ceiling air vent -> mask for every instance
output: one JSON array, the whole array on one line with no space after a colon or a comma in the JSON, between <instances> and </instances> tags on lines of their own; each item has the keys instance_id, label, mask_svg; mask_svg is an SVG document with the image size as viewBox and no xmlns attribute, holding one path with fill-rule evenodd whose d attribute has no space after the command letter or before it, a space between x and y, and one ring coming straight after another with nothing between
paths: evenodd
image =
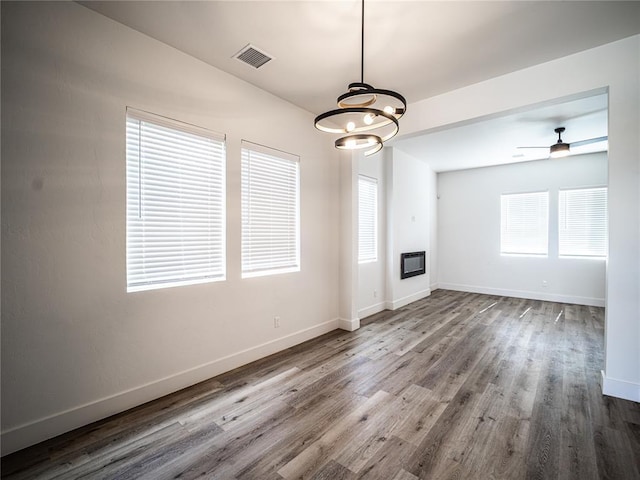
<instances>
[{"instance_id":1,"label":"ceiling air vent","mask_svg":"<svg viewBox=\"0 0 640 480\"><path fill-rule=\"evenodd\" d=\"M236 54L233 57L257 69L273 59L272 56L250 44L249 44L243 48Z\"/></svg>"}]
</instances>

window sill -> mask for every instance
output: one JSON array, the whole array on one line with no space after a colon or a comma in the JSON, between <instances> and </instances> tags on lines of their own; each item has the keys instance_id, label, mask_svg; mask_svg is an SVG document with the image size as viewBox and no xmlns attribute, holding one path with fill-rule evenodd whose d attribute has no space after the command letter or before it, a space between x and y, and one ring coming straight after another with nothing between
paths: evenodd
<instances>
[{"instance_id":1,"label":"window sill","mask_svg":"<svg viewBox=\"0 0 640 480\"><path fill-rule=\"evenodd\" d=\"M278 269L274 269L257 271L247 272L243 272L241 277L242 279L275 275L290 273L300 272L300 266L296 266L294 267L290 267Z\"/></svg>"},{"instance_id":2,"label":"window sill","mask_svg":"<svg viewBox=\"0 0 640 480\"><path fill-rule=\"evenodd\" d=\"M510 257L541 258L548 258L548 254L541 254L513 253L502 253L501 251L500 255L504 257Z\"/></svg>"}]
</instances>

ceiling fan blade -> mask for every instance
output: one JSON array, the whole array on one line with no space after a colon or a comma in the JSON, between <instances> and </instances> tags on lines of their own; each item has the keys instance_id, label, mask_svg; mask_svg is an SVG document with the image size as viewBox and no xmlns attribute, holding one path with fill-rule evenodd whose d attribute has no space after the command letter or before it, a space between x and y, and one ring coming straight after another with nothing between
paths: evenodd
<instances>
[{"instance_id":1,"label":"ceiling fan blade","mask_svg":"<svg viewBox=\"0 0 640 480\"><path fill-rule=\"evenodd\" d=\"M605 136L601 137L597 137L580 141L570 143L571 148L572 147L577 147L594 143L596 143L608 140L608 136Z\"/></svg>"}]
</instances>

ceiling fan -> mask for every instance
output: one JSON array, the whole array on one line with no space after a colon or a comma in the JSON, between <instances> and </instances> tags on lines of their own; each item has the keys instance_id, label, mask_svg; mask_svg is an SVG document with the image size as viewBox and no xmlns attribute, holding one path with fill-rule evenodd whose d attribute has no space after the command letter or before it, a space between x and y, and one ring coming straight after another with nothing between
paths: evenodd
<instances>
[{"instance_id":1,"label":"ceiling fan","mask_svg":"<svg viewBox=\"0 0 640 480\"><path fill-rule=\"evenodd\" d=\"M516 147L519 149L548 148L551 158L557 158L567 156L570 154L570 147L577 147L594 143L605 141L609 138L606 136L592 138L570 143L566 143L562 140L561 135L565 130L565 127L558 127L553 130L558 134L558 142L550 146Z\"/></svg>"}]
</instances>

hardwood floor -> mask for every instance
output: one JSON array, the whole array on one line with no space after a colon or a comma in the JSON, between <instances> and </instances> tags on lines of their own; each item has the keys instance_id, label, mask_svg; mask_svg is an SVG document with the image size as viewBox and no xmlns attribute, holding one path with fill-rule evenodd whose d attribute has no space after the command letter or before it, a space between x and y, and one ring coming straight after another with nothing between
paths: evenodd
<instances>
[{"instance_id":1,"label":"hardwood floor","mask_svg":"<svg viewBox=\"0 0 640 480\"><path fill-rule=\"evenodd\" d=\"M600 382L603 359L603 309L599 308L438 290L430 297L393 312L387 311L365 319L357 332L336 331L143 406L64 435L2 459L2 477L10 479L192 479L372 479L395 480L436 479L640 479L640 404L602 396Z\"/></svg>"}]
</instances>

